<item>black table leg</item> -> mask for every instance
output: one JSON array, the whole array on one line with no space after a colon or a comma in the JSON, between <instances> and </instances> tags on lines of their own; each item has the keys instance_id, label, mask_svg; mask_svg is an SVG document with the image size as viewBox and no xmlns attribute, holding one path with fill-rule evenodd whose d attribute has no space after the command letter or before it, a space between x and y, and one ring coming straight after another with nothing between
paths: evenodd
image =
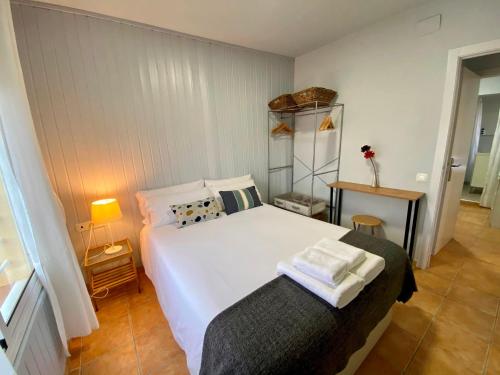
<instances>
[{"instance_id":1,"label":"black table leg","mask_svg":"<svg viewBox=\"0 0 500 375\"><path fill-rule=\"evenodd\" d=\"M407 214L405 229L404 238L403 248L406 249L407 249L408 239L410 227L411 215L412 211L413 201L410 200L408 203L408 207Z\"/></svg>"},{"instance_id":2,"label":"black table leg","mask_svg":"<svg viewBox=\"0 0 500 375\"><path fill-rule=\"evenodd\" d=\"M336 224L340 226L341 222L341 216L342 204L342 200L343 190L338 188L337 189L337 194L336 211L336 215L337 219L336 220Z\"/></svg>"},{"instance_id":3,"label":"black table leg","mask_svg":"<svg viewBox=\"0 0 500 375\"><path fill-rule=\"evenodd\" d=\"M416 230L417 224L418 211L419 207L419 199L415 201L415 206L414 210L412 226L411 233L411 238L409 248L409 256L410 260L413 260L413 251L414 247Z\"/></svg>"},{"instance_id":4,"label":"black table leg","mask_svg":"<svg viewBox=\"0 0 500 375\"><path fill-rule=\"evenodd\" d=\"M334 221L333 218L333 189L334 188L330 187L330 200L329 217L329 223L332 223L332 225Z\"/></svg>"}]
</instances>

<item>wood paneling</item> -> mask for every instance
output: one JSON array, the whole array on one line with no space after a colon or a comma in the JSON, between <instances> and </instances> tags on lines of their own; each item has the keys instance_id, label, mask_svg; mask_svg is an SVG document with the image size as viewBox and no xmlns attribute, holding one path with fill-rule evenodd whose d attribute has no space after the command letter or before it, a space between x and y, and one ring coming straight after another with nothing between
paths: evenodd
<instances>
[{"instance_id":1,"label":"wood paneling","mask_svg":"<svg viewBox=\"0 0 500 375\"><path fill-rule=\"evenodd\" d=\"M60 375L64 374L66 359L57 329L54 316L47 295L42 288L38 297L37 302L32 315L21 346L14 362L14 367L18 375L45 375L49 374Z\"/></svg>"},{"instance_id":2,"label":"wood paneling","mask_svg":"<svg viewBox=\"0 0 500 375\"><path fill-rule=\"evenodd\" d=\"M82 260L87 238L75 231L75 224L89 219L89 205L93 200L105 197L117 197L125 217L113 226L117 238L128 236L137 248L141 221L134 196L136 191L185 182L203 177L223 177L251 173L263 192L267 192L267 101L293 88L293 59L190 37L174 33L104 18L41 7L30 3L13 3L14 26L31 108L42 151L51 181L65 208L68 228L78 256Z\"/></svg>"}]
</instances>

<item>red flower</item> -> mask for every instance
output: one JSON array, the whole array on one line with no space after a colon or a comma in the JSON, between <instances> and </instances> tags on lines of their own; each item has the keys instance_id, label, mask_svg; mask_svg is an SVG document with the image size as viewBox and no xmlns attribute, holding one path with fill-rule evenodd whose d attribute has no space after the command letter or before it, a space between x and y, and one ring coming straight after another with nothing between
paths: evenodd
<instances>
[{"instance_id":1,"label":"red flower","mask_svg":"<svg viewBox=\"0 0 500 375\"><path fill-rule=\"evenodd\" d=\"M375 152L370 150L369 150L365 152L364 153L364 158L366 159L370 159L374 157L375 156Z\"/></svg>"}]
</instances>

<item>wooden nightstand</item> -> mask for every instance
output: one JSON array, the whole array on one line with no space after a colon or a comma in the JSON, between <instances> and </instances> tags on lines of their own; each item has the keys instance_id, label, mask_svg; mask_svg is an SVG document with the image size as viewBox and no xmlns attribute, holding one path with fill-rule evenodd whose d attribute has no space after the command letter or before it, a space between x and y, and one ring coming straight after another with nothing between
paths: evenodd
<instances>
[{"instance_id":1,"label":"wooden nightstand","mask_svg":"<svg viewBox=\"0 0 500 375\"><path fill-rule=\"evenodd\" d=\"M104 247L102 246L90 249L86 254L84 266L88 277L90 293L96 312L98 309L95 296L97 294L105 294L107 290L134 281L137 283L138 292L141 292L139 279L133 255L133 249L128 239L115 242L115 245L121 245L122 249L117 253L108 255L104 253Z\"/></svg>"}]
</instances>

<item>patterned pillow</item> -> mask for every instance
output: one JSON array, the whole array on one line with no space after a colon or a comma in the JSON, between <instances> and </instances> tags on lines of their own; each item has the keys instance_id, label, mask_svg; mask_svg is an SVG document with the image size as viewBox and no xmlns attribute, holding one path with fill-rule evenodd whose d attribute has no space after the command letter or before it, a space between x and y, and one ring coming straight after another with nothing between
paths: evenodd
<instances>
[{"instance_id":1,"label":"patterned pillow","mask_svg":"<svg viewBox=\"0 0 500 375\"><path fill-rule=\"evenodd\" d=\"M180 228L201 222L218 218L220 214L218 206L214 197L207 197L207 198L193 202L175 205L171 205L172 212L176 215L177 223L177 227Z\"/></svg>"},{"instance_id":2,"label":"patterned pillow","mask_svg":"<svg viewBox=\"0 0 500 375\"><path fill-rule=\"evenodd\" d=\"M221 191L219 192L222 198L227 215L244 210L250 209L255 207L262 206L262 204L258 194L257 193L255 186L252 186L247 188L237 190L229 191Z\"/></svg>"}]
</instances>

